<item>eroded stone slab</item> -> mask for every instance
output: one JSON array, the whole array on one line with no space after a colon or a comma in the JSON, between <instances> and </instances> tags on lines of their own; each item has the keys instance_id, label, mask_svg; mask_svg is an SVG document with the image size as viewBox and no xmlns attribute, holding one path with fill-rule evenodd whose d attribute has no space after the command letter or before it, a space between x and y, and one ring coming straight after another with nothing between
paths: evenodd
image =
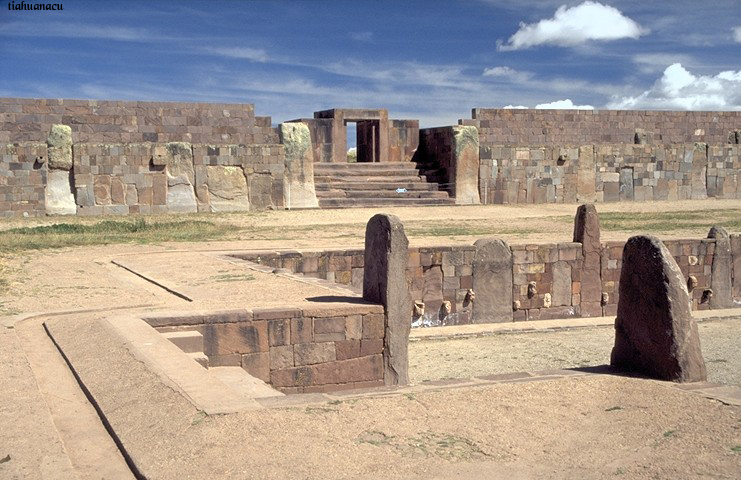
<instances>
[{"instance_id":1,"label":"eroded stone slab","mask_svg":"<svg viewBox=\"0 0 741 480\"><path fill-rule=\"evenodd\" d=\"M731 243L729 234L723 227L713 226L708 234L708 238L714 238L716 241L711 270L711 287L713 294L710 300L710 306L714 309L730 308L734 307L732 287L733 278L733 262L731 250Z\"/></svg>"},{"instance_id":2,"label":"eroded stone slab","mask_svg":"<svg viewBox=\"0 0 741 480\"><path fill-rule=\"evenodd\" d=\"M408 384L408 340L411 327L412 301L409 286L406 279L406 268L408 261L408 249L409 243L400 219L394 215L378 214L370 219L366 227L364 261L363 299L384 305L386 319L383 356L384 368L384 381L386 385Z\"/></svg>"},{"instance_id":3,"label":"eroded stone slab","mask_svg":"<svg viewBox=\"0 0 741 480\"><path fill-rule=\"evenodd\" d=\"M583 258L581 272L581 315L585 317L602 316L601 297L601 251L599 218L594 204L584 204L579 206L575 219L573 241L582 244Z\"/></svg>"},{"instance_id":4,"label":"eroded stone slab","mask_svg":"<svg viewBox=\"0 0 741 480\"><path fill-rule=\"evenodd\" d=\"M476 250L473 263L473 289L476 295L473 304L473 323L513 322L512 300L513 285L512 270L512 253L506 242L498 239L482 239L475 242Z\"/></svg>"},{"instance_id":5,"label":"eroded stone slab","mask_svg":"<svg viewBox=\"0 0 741 480\"><path fill-rule=\"evenodd\" d=\"M315 191L313 167L313 150L309 128L306 124L298 122L284 123L280 125L280 139L285 148L284 196L284 205L288 208L318 208L318 202Z\"/></svg>"},{"instance_id":6,"label":"eroded stone slab","mask_svg":"<svg viewBox=\"0 0 741 480\"><path fill-rule=\"evenodd\" d=\"M473 126L453 126L453 149L455 157L455 169L454 173L455 193L455 204L480 204L480 198L478 188L479 162L479 146L478 129Z\"/></svg>"},{"instance_id":7,"label":"eroded stone slab","mask_svg":"<svg viewBox=\"0 0 741 480\"><path fill-rule=\"evenodd\" d=\"M705 381L707 375L701 351L697 326L691 315L690 300L685 280L674 258L658 238L651 236L635 236L630 238L624 247L620 283L618 313L615 324L616 335L611 357L611 366L641 373L657 379L684 382Z\"/></svg>"},{"instance_id":8,"label":"eroded stone slab","mask_svg":"<svg viewBox=\"0 0 741 480\"><path fill-rule=\"evenodd\" d=\"M238 166L207 166L207 183L212 212L229 211L249 210L250 206L247 182L243 169Z\"/></svg>"}]
</instances>

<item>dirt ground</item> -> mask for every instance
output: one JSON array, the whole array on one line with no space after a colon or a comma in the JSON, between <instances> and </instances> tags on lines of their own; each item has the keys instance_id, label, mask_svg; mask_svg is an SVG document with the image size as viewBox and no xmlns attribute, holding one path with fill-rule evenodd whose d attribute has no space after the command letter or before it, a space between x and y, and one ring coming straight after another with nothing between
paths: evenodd
<instances>
[{"instance_id":1,"label":"dirt ground","mask_svg":"<svg viewBox=\"0 0 741 480\"><path fill-rule=\"evenodd\" d=\"M130 441L135 455L155 478L507 478L738 478L741 466L741 409L655 382L608 376L593 376L436 391L410 396L377 397L326 405L205 417L174 391L157 382L145 385L146 372L117 369L114 358L99 375L117 378L132 389L109 399L112 422ZM187 308L183 301L109 263L113 256L182 250L361 248L365 223L378 210L358 209L212 215L203 218L241 226L233 238L196 244L114 245L25 252L4 256L0 277L0 389L3 400L0 404L0 436L0 478L75 478L68 461L70 444L61 439L44 395L40 393L10 316L42 312L150 305L154 308ZM605 363L611 344L611 329L595 328L568 332L500 335L478 339L416 342L410 347L413 381ZM483 236L496 236L514 243L571 241L576 205L546 205L384 209L401 217L413 246L470 243ZM712 380L739 385L738 321L701 323L703 349ZM740 209L741 202L731 200L597 205L600 212L671 212ZM706 220L680 231L669 228L662 238L704 237L715 218L708 212ZM120 347L99 342L90 343L88 361L94 364ZM56 223L60 218L3 220L0 229ZM602 240L621 240L639 231L603 231ZM433 230L448 223L458 225L447 233ZM94 222L100 219L62 219L73 222ZM70 332L86 326L70 321Z\"/></svg>"}]
</instances>

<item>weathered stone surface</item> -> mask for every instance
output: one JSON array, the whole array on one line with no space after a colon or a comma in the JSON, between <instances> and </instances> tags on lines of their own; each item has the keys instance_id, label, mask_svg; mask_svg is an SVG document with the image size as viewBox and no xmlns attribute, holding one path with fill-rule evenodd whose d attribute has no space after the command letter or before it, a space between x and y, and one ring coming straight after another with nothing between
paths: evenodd
<instances>
[{"instance_id":1,"label":"weathered stone surface","mask_svg":"<svg viewBox=\"0 0 741 480\"><path fill-rule=\"evenodd\" d=\"M258 173L248 174L249 201L251 208L258 209L265 209L274 207L273 194L274 178L269 174Z\"/></svg>"},{"instance_id":2,"label":"weathered stone surface","mask_svg":"<svg viewBox=\"0 0 741 480\"><path fill-rule=\"evenodd\" d=\"M73 167L72 142L72 134L71 127L57 124L52 126L47 140L48 164L48 169L69 170Z\"/></svg>"},{"instance_id":3,"label":"weathered stone surface","mask_svg":"<svg viewBox=\"0 0 741 480\"><path fill-rule=\"evenodd\" d=\"M192 149L190 143L176 142L165 144L163 151L155 151L162 156L161 161L166 165L167 183L167 206L169 211L174 213L197 212L197 204L194 187L194 169Z\"/></svg>"},{"instance_id":4,"label":"weathered stone surface","mask_svg":"<svg viewBox=\"0 0 741 480\"><path fill-rule=\"evenodd\" d=\"M473 305L473 323L513 322L512 297L513 288L512 269L512 253L506 242L496 239L482 239L475 242L476 249L473 264L473 290L476 295Z\"/></svg>"},{"instance_id":5,"label":"weathered stone surface","mask_svg":"<svg viewBox=\"0 0 741 480\"><path fill-rule=\"evenodd\" d=\"M214 324L207 325L203 332L204 338L204 353L209 357L213 355L244 354L263 352L268 352L269 348L267 326L266 322L255 322L253 323L236 323Z\"/></svg>"},{"instance_id":6,"label":"weathered stone surface","mask_svg":"<svg viewBox=\"0 0 741 480\"><path fill-rule=\"evenodd\" d=\"M733 279L733 295L737 300L741 300L741 235L737 234L733 234L730 239L731 248L733 263L733 270L734 274Z\"/></svg>"},{"instance_id":7,"label":"weathered stone surface","mask_svg":"<svg viewBox=\"0 0 741 480\"><path fill-rule=\"evenodd\" d=\"M281 124L279 130L281 143L285 146L284 196L284 205L288 208L318 208L318 202L315 191L313 168L313 150L309 128L306 124L299 122Z\"/></svg>"},{"instance_id":8,"label":"weathered stone surface","mask_svg":"<svg viewBox=\"0 0 741 480\"><path fill-rule=\"evenodd\" d=\"M454 155L454 169L453 176L455 200L455 204L479 204L480 200L478 188L479 162L479 146L478 129L473 126L453 126L453 144L452 148Z\"/></svg>"},{"instance_id":9,"label":"weathered stone surface","mask_svg":"<svg viewBox=\"0 0 741 480\"><path fill-rule=\"evenodd\" d=\"M296 366L308 365L335 361L336 357L335 348L335 344L332 342L326 342L324 343L311 343L294 345L294 361Z\"/></svg>"},{"instance_id":10,"label":"weathered stone surface","mask_svg":"<svg viewBox=\"0 0 741 480\"><path fill-rule=\"evenodd\" d=\"M595 160L594 147L590 145L579 147L579 153L577 179L577 201L582 202L592 202L596 201L596 190L595 186L596 178Z\"/></svg>"},{"instance_id":11,"label":"weathered stone surface","mask_svg":"<svg viewBox=\"0 0 741 480\"><path fill-rule=\"evenodd\" d=\"M76 214L77 209L74 196L71 185L72 181L70 171L60 170L49 170L47 177L47 183L45 191L45 205L46 213L52 215L72 215Z\"/></svg>"},{"instance_id":12,"label":"weathered stone surface","mask_svg":"<svg viewBox=\"0 0 741 480\"><path fill-rule=\"evenodd\" d=\"M365 238L363 298L368 301L384 305L386 320L384 342L384 381L387 385L408 384L408 341L411 325L412 301L406 278L406 268L408 261L408 249L409 243L400 219L394 215L378 214L370 219L367 225Z\"/></svg>"},{"instance_id":13,"label":"weathered stone surface","mask_svg":"<svg viewBox=\"0 0 741 480\"><path fill-rule=\"evenodd\" d=\"M702 381L706 379L706 371L701 351L697 326L691 315L690 300L683 275L671 254L660 240L651 236L635 236L630 238L624 247L620 280L618 310L615 326L616 332L615 343L611 356L611 365L660 379L683 382Z\"/></svg>"},{"instance_id":14,"label":"weathered stone surface","mask_svg":"<svg viewBox=\"0 0 741 480\"><path fill-rule=\"evenodd\" d=\"M713 295L710 300L710 307L714 309L727 308L731 308L734 306L732 289L733 263L730 238L728 233L723 227L713 226L708 233L708 238L714 238L716 241L711 270L711 288Z\"/></svg>"},{"instance_id":15,"label":"weathered stone surface","mask_svg":"<svg viewBox=\"0 0 741 480\"><path fill-rule=\"evenodd\" d=\"M566 261L558 261L553 264L552 304L553 307L562 306L567 306L571 304L572 284L571 267Z\"/></svg>"},{"instance_id":16,"label":"weathered stone surface","mask_svg":"<svg viewBox=\"0 0 741 480\"><path fill-rule=\"evenodd\" d=\"M207 183L211 208L213 212L226 211L231 211L250 210L249 196L246 177L241 167L237 166L207 166Z\"/></svg>"},{"instance_id":17,"label":"weathered stone surface","mask_svg":"<svg viewBox=\"0 0 741 480\"><path fill-rule=\"evenodd\" d=\"M582 244L583 261L580 274L581 282L581 311L583 317L602 316L601 299L601 251L599 218L595 206L591 204L579 205L575 219L573 241Z\"/></svg>"}]
</instances>

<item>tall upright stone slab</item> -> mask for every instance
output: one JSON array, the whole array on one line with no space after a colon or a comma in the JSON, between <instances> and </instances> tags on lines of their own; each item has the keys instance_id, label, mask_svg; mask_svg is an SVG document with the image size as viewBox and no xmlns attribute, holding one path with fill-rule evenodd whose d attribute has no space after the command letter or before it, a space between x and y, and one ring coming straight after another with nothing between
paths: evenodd
<instances>
[{"instance_id":1,"label":"tall upright stone slab","mask_svg":"<svg viewBox=\"0 0 741 480\"><path fill-rule=\"evenodd\" d=\"M165 145L157 145L153 156L158 156L158 160L166 165L167 187L166 202L169 212L180 213L197 212L197 203L194 186L195 182L193 155L191 144L182 142L172 142Z\"/></svg>"},{"instance_id":2,"label":"tall upright stone slab","mask_svg":"<svg viewBox=\"0 0 741 480\"><path fill-rule=\"evenodd\" d=\"M577 201L582 202L593 202L597 200L596 195L596 170L594 146L589 145L579 147L579 152L577 176Z\"/></svg>"},{"instance_id":3,"label":"tall upright stone slab","mask_svg":"<svg viewBox=\"0 0 741 480\"><path fill-rule=\"evenodd\" d=\"M623 249L622 266L620 278L618 312L615 324L616 335L611 357L611 366L641 373L657 379L683 382L706 381L706 370L701 351L697 325L691 315L690 299L685 280L674 258L658 238L651 236L635 236L630 238Z\"/></svg>"},{"instance_id":4,"label":"tall upright stone slab","mask_svg":"<svg viewBox=\"0 0 741 480\"><path fill-rule=\"evenodd\" d=\"M479 239L474 245L476 249L473 262L473 289L476 295L473 304L473 323L513 322L513 317L512 303L513 299L513 262L512 253L506 242L498 239Z\"/></svg>"},{"instance_id":5,"label":"tall upright stone slab","mask_svg":"<svg viewBox=\"0 0 741 480\"><path fill-rule=\"evenodd\" d=\"M710 300L710 307L714 309L729 308L734 308L733 297L733 262L730 237L728 233L723 227L713 226L708 233L708 238L715 238L715 247L711 269L711 287L713 294Z\"/></svg>"},{"instance_id":6,"label":"tall upright stone slab","mask_svg":"<svg viewBox=\"0 0 741 480\"><path fill-rule=\"evenodd\" d=\"M370 219L366 227L364 261L363 297L366 301L382 304L385 310L384 355L384 381L386 385L408 384L408 340L411 327L412 299L406 277L409 243L400 219L394 215L378 214Z\"/></svg>"},{"instance_id":7,"label":"tall upright stone slab","mask_svg":"<svg viewBox=\"0 0 741 480\"><path fill-rule=\"evenodd\" d=\"M601 295L601 251L599 218L594 204L584 204L579 206L575 218L573 241L582 244L583 261L580 272L581 294L581 317L587 317L602 316Z\"/></svg>"},{"instance_id":8,"label":"tall upright stone slab","mask_svg":"<svg viewBox=\"0 0 741 480\"><path fill-rule=\"evenodd\" d=\"M452 148L454 156L454 167L453 176L455 204L480 204L480 199L478 187L479 173L479 146L478 129L473 126L452 126L453 134L453 143Z\"/></svg>"},{"instance_id":9,"label":"tall upright stone slab","mask_svg":"<svg viewBox=\"0 0 741 480\"><path fill-rule=\"evenodd\" d=\"M76 203L72 189L72 176L71 171L73 166L72 137L71 126L58 124L52 126L47 139L47 153L48 157L47 166L47 179L45 193L45 206L47 214L64 215L74 215L77 211Z\"/></svg>"},{"instance_id":10,"label":"tall upright stone slab","mask_svg":"<svg viewBox=\"0 0 741 480\"><path fill-rule=\"evenodd\" d=\"M318 202L315 191L313 167L313 150L309 127L305 124L300 122L282 123L279 130L281 142L285 148L284 197L284 205L288 208L318 208Z\"/></svg>"}]
</instances>

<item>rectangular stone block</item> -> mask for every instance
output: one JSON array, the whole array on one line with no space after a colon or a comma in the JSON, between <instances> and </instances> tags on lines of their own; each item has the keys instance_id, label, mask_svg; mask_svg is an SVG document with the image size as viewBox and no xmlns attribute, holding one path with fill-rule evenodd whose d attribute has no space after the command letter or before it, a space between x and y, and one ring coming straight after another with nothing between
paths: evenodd
<instances>
[{"instance_id":1,"label":"rectangular stone block","mask_svg":"<svg viewBox=\"0 0 741 480\"><path fill-rule=\"evenodd\" d=\"M344 360L352 358L356 358L360 356L361 341L357 339L335 342L335 351L337 360Z\"/></svg>"},{"instance_id":2,"label":"rectangular stone block","mask_svg":"<svg viewBox=\"0 0 741 480\"><path fill-rule=\"evenodd\" d=\"M360 343L360 356L366 356L371 355L382 354L383 350L383 339L363 339Z\"/></svg>"},{"instance_id":3,"label":"rectangular stone block","mask_svg":"<svg viewBox=\"0 0 741 480\"><path fill-rule=\"evenodd\" d=\"M313 342L313 319L309 318L295 318L291 320L291 344L308 343Z\"/></svg>"},{"instance_id":4,"label":"rectangular stone block","mask_svg":"<svg viewBox=\"0 0 741 480\"><path fill-rule=\"evenodd\" d=\"M356 339L358 340L362 338L363 326L362 315L348 315L345 320L345 338L349 340L352 339Z\"/></svg>"},{"instance_id":5,"label":"rectangular stone block","mask_svg":"<svg viewBox=\"0 0 741 480\"><path fill-rule=\"evenodd\" d=\"M281 319L279 320L269 320L268 324L269 346L281 346L290 344L290 320L286 319Z\"/></svg>"},{"instance_id":6,"label":"rectangular stone block","mask_svg":"<svg viewBox=\"0 0 741 480\"><path fill-rule=\"evenodd\" d=\"M384 338L385 322L385 318L383 314L368 314L363 317L363 328L362 339Z\"/></svg>"},{"instance_id":7,"label":"rectangular stone block","mask_svg":"<svg viewBox=\"0 0 741 480\"><path fill-rule=\"evenodd\" d=\"M268 335L266 322L256 322L252 323L242 323L212 324L204 326L204 353L210 357L214 355L243 354L263 352L267 352L269 347L268 342Z\"/></svg>"},{"instance_id":8,"label":"rectangular stone block","mask_svg":"<svg viewBox=\"0 0 741 480\"><path fill-rule=\"evenodd\" d=\"M246 354L241 356L242 364L242 368L249 373L249 374L266 382L270 382L270 354L267 352L259 352L261 353Z\"/></svg>"},{"instance_id":9,"label":"rectangular stone block","mask_svg":"<svg viewBox=\"0 0 741 480\"><path fill-rule=\"evenodd\" d=\"M293 346L294 352L294 362L296 366L311 365L321 363L336 361L335 344L332 342L326 342L324 343L317 343L297 344Z\"/></svg>"},{"instance_id":10,"label":"rectangular stone block","mask_svg":"<svg viewBox=\"0 0 741 480\"><path fill-rule=\"evenodd\" d=\"M271 347L269 352L270 356L270 369L275 370L289 368L294 366L294 357L293 346L289 345L284 346L279 346Z\"/></svg>"}]
</instances>

